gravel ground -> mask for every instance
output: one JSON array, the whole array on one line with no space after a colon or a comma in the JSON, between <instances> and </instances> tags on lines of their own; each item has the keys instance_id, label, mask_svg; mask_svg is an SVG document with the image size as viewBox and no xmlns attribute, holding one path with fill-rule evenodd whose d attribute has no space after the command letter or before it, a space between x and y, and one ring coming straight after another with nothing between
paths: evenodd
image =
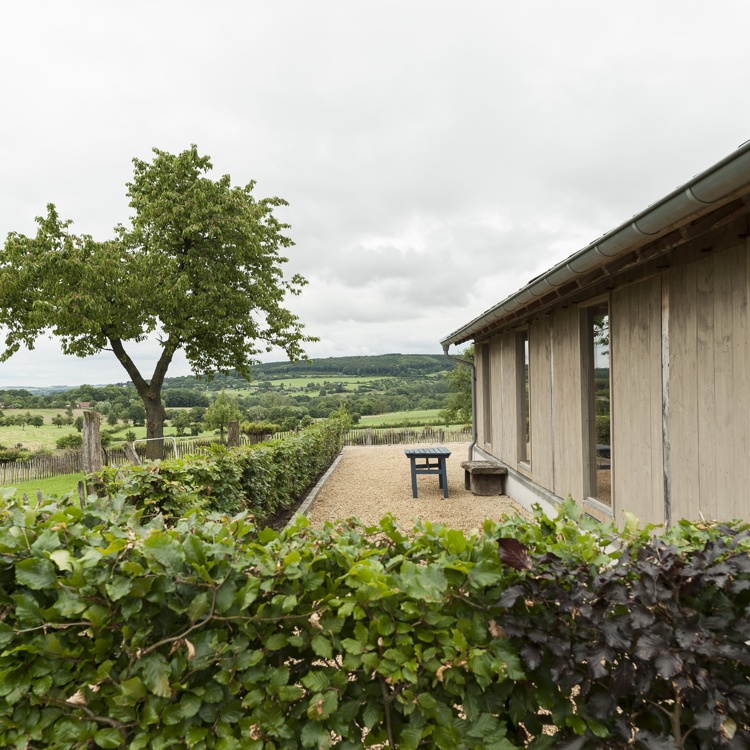
<instances>
[{"instance_id":1,"label":"gravel ground","mask_svg":"<svg viewBox=\"0 0 750 750\"><path fill-rule=\"evenodd\" d=\"M464 471L459 464L467 459L468 443L449 443L441 445L426 445L418 447L447 447L451 452L447 464L449 499L444 499L438 484L438 475L417 475L418 497L413 499L411 489L410 463L404 454L405 446L346 447L339 463L319 493L308 515L313 524L355 517L366 523L375 524L388 512L392 513L403 527L410 528L417 517L425 521L438 522L468 532L480 528L486 518L498 519L504 514L529 515L527 511L505 496L482 497L473 495L464 488Z\"/></svg>"}]
</instances>

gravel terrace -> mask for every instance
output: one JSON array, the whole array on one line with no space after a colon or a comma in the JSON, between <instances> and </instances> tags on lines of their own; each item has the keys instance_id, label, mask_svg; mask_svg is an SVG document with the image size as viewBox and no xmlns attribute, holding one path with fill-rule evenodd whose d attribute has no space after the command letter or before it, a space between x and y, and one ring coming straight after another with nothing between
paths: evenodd
<instances>
[{"instance_id":1,"label":"gravel terrace","mask_svg":"<svg viewBox=\"0 0 750 750\"><path fill-rule=\"evenodd\" d=\"M449 499L443 499L437 475L417 475L418 498L413 498L411 490L410 460L404 454L405 446L346 447L339 463L320 491L309 513L309 519L314 524L355 517L368 524L375 524L388 512L392 513L403 528L411 528L415 519L441 523L468 532L480 528L486 518L498 519L504 514L530 516L526 510L506 496L481 497L472 495L464 486L464 471L459 464L467 459L468 443L450 443L439 445L424 444L418 447L446 447L452 452L447 461Z\"/></svg>"}]
</instances>

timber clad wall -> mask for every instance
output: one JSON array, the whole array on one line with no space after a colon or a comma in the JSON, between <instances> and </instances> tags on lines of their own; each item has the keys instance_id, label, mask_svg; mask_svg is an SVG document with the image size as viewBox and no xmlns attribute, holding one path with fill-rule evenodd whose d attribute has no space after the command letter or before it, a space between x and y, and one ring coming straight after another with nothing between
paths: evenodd
<instances>
[{"instance_id":1,"label":"timber clad wall","mask_svg":"<svg viewBox=\"0 0 750 750\"><path fill-rule=\"evenodd\" d=\"M555 465L553 451L553 442L555 425L552 408L552 335L551 318L546 315L543 319L533 322L529 327L529 358L531 438L531 474L540 485L550 488L554 487L554 475Z\"/></svg>"},{"instance_id":2,"label":"timber clad wall","mask_svg":"<svg viewBox=\"0 0 750 750\"><path fill-rule=\"evenodd\" d=\"M747 220L743 217L706 237L686 244L628 281L621 281L546 313L522 326L496 333L477 348L477 408L481 416L487 396L481 358L489 356L491 405L490 435L479 418L479 447L554 496L584 501L588 482L586 386L582 333L582 309L591 299L603 297L609 301L610 321L612 488L614 513L619 523L625 510L655 524L685 518L728 519L747 516L750 493L750 333L748 315L750 245L746 237ZM517 331L528 329L529 342L531 466L519 463L519 378L524 377L518 361Z\"/></svg>"},{"instance_id":3,"label":"timber clad wall","mask_svg":"<svg viewBox=\"0 0 750 750\"><path fill-rule=\"evenodd\" d=\"M698 510L706 518L747 517L750 486L750 457L748 451L748 403L750 343L748 339L748 248L746 240L726 251L712 254L697 262L674 269L670 275L669 346L670 350L669 405L671 437L671 493L673 518L695 517Z\"/></svg>"},{"instance_id":4,"label":"timber clad wall","mask_svg":"<svg viewBox=\"0 0 750 750\"><path fill-rule=\"evenodd\" d=\"M614 448L613 492L614 498L628 498L627 507L618 510L628 510L655 523L664 523L664 483L663 460L661 317L662 312L661 277L656 277L615 291L612 295L611 307L612 375L612 440Z\"/></svg>"}]
</instances>

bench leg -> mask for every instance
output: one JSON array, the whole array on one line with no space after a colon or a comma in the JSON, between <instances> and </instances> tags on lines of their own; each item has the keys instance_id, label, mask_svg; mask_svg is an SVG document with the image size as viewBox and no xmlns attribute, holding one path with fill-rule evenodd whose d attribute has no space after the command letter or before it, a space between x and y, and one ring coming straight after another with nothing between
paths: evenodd
<instances>
[{"instance_id":1,"label":"bench leg","mask_svg":"<svg viewBox=\"0 0 750 750\"><path fill-rule=\"evenodd\" d=\"M417 480L415 460L414 458L411 458L411 478L413 499L418 497L417 490Z\"/></svg>"},{"instance_id":2,"label":"bench leg","mask_svg":"<svg viewBox=\"0 0 750 750\"><path fill-rule=\"evenodd\" d=\"M469 471L465 469L465 489L470 491L471 487L471 475Z\"/></svg>"},{"instance_id":3,"label":"bench leg","mask_svg":"<svg viewBox=\"0 0 750 750\"><path fill-rule=\"evenodd\" d=\"M442 459L440 465L440 479L441 481L440 486L443 490L444 498L448 499L448 490L447 473L447 469L445 459Z\"/></svg>"}]
</instances>

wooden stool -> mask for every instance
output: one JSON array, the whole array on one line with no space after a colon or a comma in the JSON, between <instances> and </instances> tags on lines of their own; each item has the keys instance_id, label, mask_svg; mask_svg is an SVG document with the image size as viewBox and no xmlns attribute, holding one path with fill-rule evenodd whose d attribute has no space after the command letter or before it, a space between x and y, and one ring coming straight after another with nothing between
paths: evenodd
<instances>
[{"instance_id":1,"label":"wooden stool","mask_svg":"<svg viewBox=\"0 0 750 750\"><path fill-rule=\"evenodd\" d=\"M465 471L465 488L471 490L472 494L482 496L499 495L503 494L502 486L504 477L508 474L506 468L490 461L465 461L460 464Z\"/></svg>"}]
</instances>

